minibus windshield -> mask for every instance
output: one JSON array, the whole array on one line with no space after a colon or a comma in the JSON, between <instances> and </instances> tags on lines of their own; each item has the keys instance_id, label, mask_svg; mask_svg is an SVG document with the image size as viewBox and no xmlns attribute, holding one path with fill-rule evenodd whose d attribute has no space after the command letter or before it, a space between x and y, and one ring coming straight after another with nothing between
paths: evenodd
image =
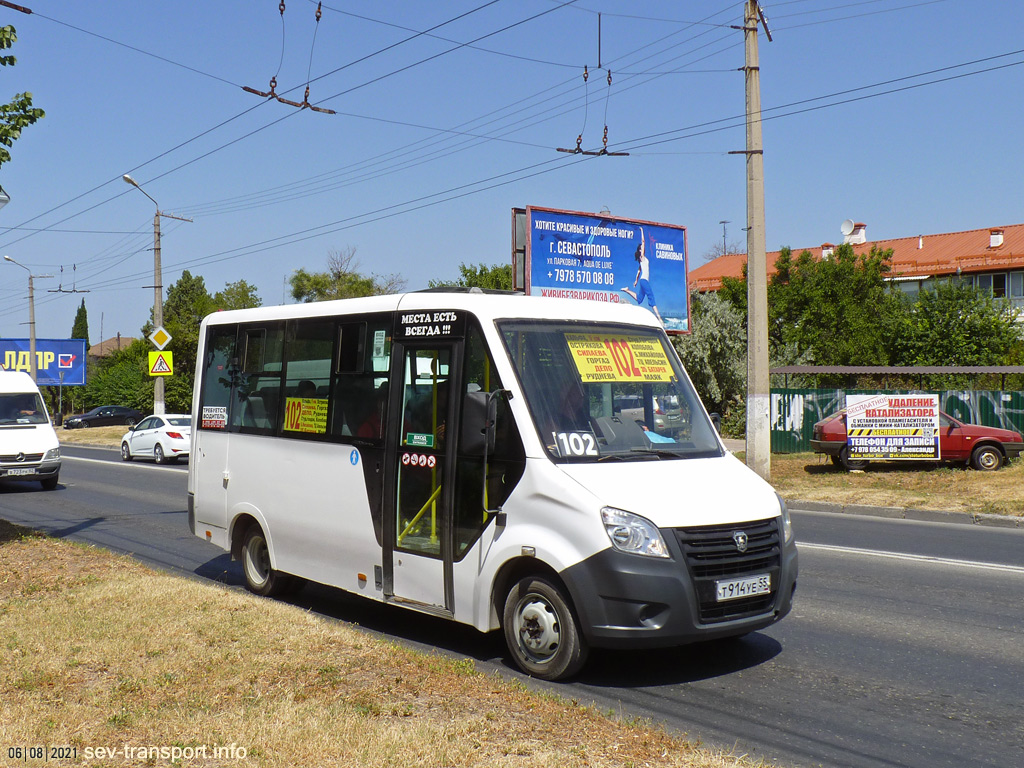
<instances>
[{"instance_id":1,"label":"minibus windshield","mask_svg":"<svg viewBox=\"0 0 1024 768\"><path fill-rule=\"evenodd\" d=\"M48 424L48 418L40 396L35 393L2 393L0 397L0 425L31 424Z\"/></svg>"},{"instance_id":2,"label":"minibus windshield","mask_svg":"<svg viewBox=\"0 0 1024 768\"><path fill-rule=\"evenodd\" d=\"M721 443L665 334L649 327L520 320L499 322L499 329L521 383L537 431L552 458L567 461L650 460L721 456Z\"/></svg>"}]
</instances>

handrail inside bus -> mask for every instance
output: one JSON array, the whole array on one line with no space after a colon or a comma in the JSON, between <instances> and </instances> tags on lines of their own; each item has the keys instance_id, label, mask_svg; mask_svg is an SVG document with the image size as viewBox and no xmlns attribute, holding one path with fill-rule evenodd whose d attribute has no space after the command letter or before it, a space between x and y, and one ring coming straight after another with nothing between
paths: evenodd
<instances>
[{"instance_id":1,"label":"handrail inside bus","mask_svg":"<svg viewBox=\"0 0 1024 768\"><path fill-rule=\"evenodd\" d=\"M401 543L402 541L418 523L427 510L434 504L443 486L439 484L420 510L408 524L398 537L398 542ZM431 536L432 540L436 540L436 530L433 530Z\"/></svg>"}]
</instances>

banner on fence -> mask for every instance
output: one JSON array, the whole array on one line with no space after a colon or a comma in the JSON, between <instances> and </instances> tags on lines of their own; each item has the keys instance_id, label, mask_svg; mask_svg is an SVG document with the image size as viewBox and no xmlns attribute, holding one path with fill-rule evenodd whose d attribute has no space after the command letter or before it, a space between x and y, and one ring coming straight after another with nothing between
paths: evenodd
<instances>
[{"instance_id":1,"label":"banner on fence","mask_svg":"<svg viewBox=\"0 0 1024 768\"><path fill-rule=\"evenodd\" d=\"M859 394L846 396L847 440L850 459L898 460L902 459L925 460L937 460L941 458L939 435L939 396L935 394L920 394L908 395L888 394L868 395Z\"/></svg>"}]
</instances>

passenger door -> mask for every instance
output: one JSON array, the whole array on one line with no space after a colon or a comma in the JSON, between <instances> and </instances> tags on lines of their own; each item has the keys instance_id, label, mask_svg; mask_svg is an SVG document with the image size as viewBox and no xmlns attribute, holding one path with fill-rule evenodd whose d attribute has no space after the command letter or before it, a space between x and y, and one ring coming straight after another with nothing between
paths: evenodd
<instances>
[{"instance_id":1,"label":"passenger door","mask_svg":"<svg viewBox=\"0 0 1024 768\"><path fill-rule=\"evenodd\" d=\"M463 323L435 323L432 318L456 314L433 312L400 316L392 356L392 382L401 383L392 390L389 412L396 415L388 425L383 532L383 590L388 601L404 602L425 611L450 616L453 609L452 569L453 565L452 531L455 466L455 442L458 434L456 394L460 391ZM431 332L436 341L419 341L425 332Z\"/></svg>"}]
</instances>

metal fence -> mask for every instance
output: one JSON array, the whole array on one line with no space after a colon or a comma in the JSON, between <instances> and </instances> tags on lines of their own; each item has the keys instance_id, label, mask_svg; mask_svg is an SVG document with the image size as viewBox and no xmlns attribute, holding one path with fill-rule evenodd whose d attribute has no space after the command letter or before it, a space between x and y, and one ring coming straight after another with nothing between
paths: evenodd
<instances>
[{"instance_id":1,"label":"metal fence","mask_svg":"<svg viewBox=\"0 0 1024 768\"><path fill-rule=\"evenodd\" d=\"M850 394L915 394L921 391L817 389L773 389L771 396L771 451L777 453L790 453L811 451L810 443L814 423L845 407L845 395ZM1009 429L1024 433L1024 391L947 390L938 392L940 408L954 418L966 422Z\"/></svg>"}]
</instances>

